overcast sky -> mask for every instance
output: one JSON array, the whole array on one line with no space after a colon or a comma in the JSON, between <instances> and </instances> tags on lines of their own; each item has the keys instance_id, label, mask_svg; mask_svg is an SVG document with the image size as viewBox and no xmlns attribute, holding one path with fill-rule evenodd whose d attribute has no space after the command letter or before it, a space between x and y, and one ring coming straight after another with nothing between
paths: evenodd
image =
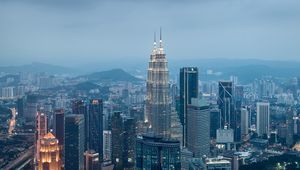
<instances>
[{"instance_id":1,"label":"overcast sky","mask_svg":"<svg viewBox=\"0 0 300 170\"><path fill-rule=\"evenodd\" d=\"M92 63L111 62L129 62L136 60L148 62L153 42L153 31L159 31L160 25L163 30L163 40L168 59L175 60L182 58L250 58L300 61L300 0L172 0L0 0L0 65L15 65L36 62L41 62L70 66Z\"/></svg>"}]
</instances>

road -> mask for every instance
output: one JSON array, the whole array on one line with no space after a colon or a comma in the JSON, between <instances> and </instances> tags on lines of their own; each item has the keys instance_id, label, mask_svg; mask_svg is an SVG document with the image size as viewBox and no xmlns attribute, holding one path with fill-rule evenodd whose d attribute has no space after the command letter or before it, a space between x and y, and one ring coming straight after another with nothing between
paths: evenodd
<instances>
[{"instance_id":1,"label":"road","mask_svg":"<svg viewBox=\"0 0 300 170\"><path fill-rule=\"evenodd\" d=\"M11 108L12 116L12 117L9 122L9 124L8 135L11 136L13 135L13 132L15 128L16 122L16 109L15 108Z\"/></svg>"},{"instance_id":2,"label":"road","mask_svg":"<svg viewBox=\"0 0 300 170\"><path fill-rule=\"evenodd\" d=\"M34 155L34 146L31 146L30 148L23 152L21 156L16 159L8 164L5 168L4 166L4 170L10 170L15 169L22 165L22 164L30 159L32 159Z\"/></svg>"}]
</instances>

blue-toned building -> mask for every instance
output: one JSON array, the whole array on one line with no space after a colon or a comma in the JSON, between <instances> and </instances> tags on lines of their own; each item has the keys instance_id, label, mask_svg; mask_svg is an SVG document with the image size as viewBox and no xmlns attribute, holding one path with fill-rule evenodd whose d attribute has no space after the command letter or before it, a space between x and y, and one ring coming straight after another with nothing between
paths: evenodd
<instances>
[{"instance_id":1,"label":"blue-toned building","mask_svg":"<svg viewBox=\"0 0 300 170\"><path fill-rule=\"evenodd\" d=\"M165 170L180 170L181 168L180 142L178 141L163 139L162 137L158 137L151 134L149 134L138 137L136 143L136 170L152 169Z\"/></svg>"},{"instance_id":2,"label":"blue-toned building","mask_svg":"<svg viewBox=\"0 0 300 170\"><path fill-rule=\"evenodd\" d=\"M84 156L83 158L84 152L84 143L85 139L84 126L84 116L79 114L70 114L65 117L65 166L65 170L82 170L84 167Z\"/></svg>"},{"instance_id":3,"label":"blue-toned building","mask_svg":"<svg viewBox=\"0 0 300 170\"><path fill-rule=\"evenodd\" d=\"M84 129L85 133L85 143L84 141L85 150L93 150L97 153L99 154L99 158L100 162L102 162L103 156L103 101L100 99L92 99L88 100L78 100L73 103L73 113L75 114L79 114L84 115L85 125Z\"/></svg>"},{"instance_id":4,"label":"blue-toned building","mask_svg":"<svg viewBox=\"0 0 300 170\"><path fill-rule=\"evenodd\" d=\"M180 69L180 90L179 95L180 93L179 104L179 116L183 129L183 137L182 144L185 148L186 147L187 135L188 137L187 130L187 121L186 123L187 117L186 118L187 112L187 108L190 103L191 105L191 99L194 98L198 98L198 87L198 68L196 67L184 67Z\"/></svg>"},{"instance_id":5,"label":"blue-toned building","mask_svg":"<svg viewBox=\"0 0 300 170\"><path fill-rule=\"evenodd\" d=\"M89 107L88 112L89 120L88 124L89 128L88 134L89 132L89 142L88 146L89 150L95 150L95 152L99 154L99 158L100 162L102 162L103 156L103 104L102 100L98 99L91 99L89 103Z\"/></svg>"}]
</instances>

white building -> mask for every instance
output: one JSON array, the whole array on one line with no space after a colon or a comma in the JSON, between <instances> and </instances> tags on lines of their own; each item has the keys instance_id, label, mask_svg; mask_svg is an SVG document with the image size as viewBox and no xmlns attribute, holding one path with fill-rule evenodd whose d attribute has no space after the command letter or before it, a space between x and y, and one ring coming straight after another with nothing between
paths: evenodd
<instances>
[{"instance_id":1,"label":"white building","mask_svg":"<svg viewBox=\"0 0 300 170\"><path fill-rule=\"evenodd\" d=\"M263 136L261 135L267 134L269 136L270 117L270 103L268 102L257 102L257 114L256 121L257 119L256 126L258 136Z\"/></svg>"},{"instance_id":2,"label":"white building","mask_svg":"<svg viewBox=\"0 0 300 170\"><path fill-rule=\"evenodd\" d=\"M2 90L2 98L13 98L14 96L14 87L3 87Z\"/></svg>"},{"instance_id":3,"label":"white building","mask_svg":"<svg viewBox=\"0 0 300 170\"><path fill-rule=\"evenodd\" d=\"M246 108L242 108L241 111L241 133L242 137L246 137L248 135L249 127L249 113L247 109Z\"/></svg>"},{"instance_id":4,"label":"white building","mask_svg":"<svg viewBox=\"0 0 300 170\"><path fill-rule=\"evenodd\" d=\"M110 130L104 130L103 133L103 160L106 161L111 160L112 149L111 138L112 140L112 135Z\"/></svg>"},{"instance_id":5,"label":"white building","mask_svg":"<svg viewBox=\"0 0 300 170\"><path fill-rule=\"evenodd\" d=\"M200 158L205 155L207 156L209 155L210 147L210 110L209 106L204 100L200 100L196 98L192 98L191 104L189 106L188 104L187 115L187 120L186 125L187 123L187 143L186 145L189 150L194 153L195 158Z\"/></svg>"}]
</instances>

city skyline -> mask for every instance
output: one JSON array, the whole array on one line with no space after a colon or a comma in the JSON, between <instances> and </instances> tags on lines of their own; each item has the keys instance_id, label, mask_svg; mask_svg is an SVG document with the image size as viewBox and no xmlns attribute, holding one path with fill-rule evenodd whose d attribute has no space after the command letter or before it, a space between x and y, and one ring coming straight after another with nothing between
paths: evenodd
<instances>
[{"instance_id":1,"label":"city skyline","mask_svg":"<svg viewBox=\"0 0 300 170\"><path fill-rule=\"evenodd\" d=\"M0 43L0 61L0 169L49 170L187 170L230 170L275 169L300 170L300 64L298 42L300 42L299 25L300 13L297 0L192 0L183 2L178 0L153 1L141 0L88 0L49 0L39 1L35 0L21 1L0 0ZM153 38L151 51L149 41Z\"/></svg>"}]
</instances>

